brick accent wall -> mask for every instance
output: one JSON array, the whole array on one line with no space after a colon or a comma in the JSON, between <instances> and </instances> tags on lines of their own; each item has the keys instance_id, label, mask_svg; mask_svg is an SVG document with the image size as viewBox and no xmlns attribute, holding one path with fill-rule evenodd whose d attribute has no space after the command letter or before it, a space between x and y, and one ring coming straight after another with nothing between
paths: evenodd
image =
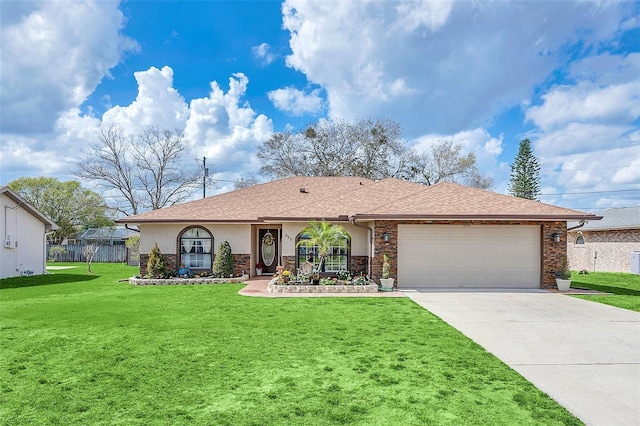
<instances>
[{"instance_id":1,"label":"brick accent wall","mask_svg":"<svg viewBox=\"0 0 640 426\"><path fill-rule=\"evenodd\" d=\"M177 269L178 264L177 263L177 256L174 254L163 254L165 258L166 269L169 270L173 269ZM143 277L147 274L147 265L149 258L149 253L145 254L140 254L140 276Z\"/></svg>"},{"instance_id":2,"label":"brick accent wall","mask_svg":"<svg viewBox=\"0 0 640 426\"><path fill-rule=\"evenodd\" d=\"M251 276L251 270L253 269L250 260L250 254L233 254L234 268L234 276L239 276L244 272L250 276Z\"/></svg>"},{"instance_id":3,"label":"brick accent wall","mask_svg":"<svg viewBox=\"0 0 640 426\"><path fill-rule=\"evenodd\" d=\"M542 261L543 265L542 274L542 289L553 289L557 288L556 281L556 274L562 270L563 262L567 256L567 229L566 222L542 222ZM560 242L556 243L551 235L554 233L561 233Z\"/></svg>"},{"instance_id":4,"label":"brick accent wall","mask_svg":"<svg viewBox=\"0 0 640 426\"><path fill-rule=\"evenodd\" d=\"M250 254L233 254L234 264L234 276L240 275L244 271L248 274L251 270L250 259ZM178 265L177 258L179 257L175 254L164 254L167 270L177 269ZM140 254L140 276L144 277L147 272L147 265L149 257L149 254ZM212 263L215 259L215 255L212 255Z\"/></svg>"},{"instance_id":5,"label":"brick accent wall","mask_svg":"<svg viewBox=\"0 0 640 426\"><path fill-rule=\"evenodd\" d=\"M378 283L382 275L383 256L385 252L390 255L391 269L391 274L397 281L393 284L397 287L398 283L397 277L398 224L456 225L541 225L541 245L542 255L541 288L547 289L556 288L556 272L561 270L563 260L567 253L567 239L566 222L509 221L465 221L443 220L441 221L376 221L374 227L374 256L372 260L372 278ZM555 232L559 232L562 234L560 243L556 243L550 235ZM384 242L384 233L388 233L388 241Z\"/></svg>"},{"instance_id":6,"label":"brick accent wall","mask_svg":"<svg viewBox=\"0 0 640 426\"><path fill-rule=\"evenodd\" d=\"M579 228L569 232L568 250L569 264L572 270L580 270L610 272L630 272L630 253L634 251L640 251L640 229L592 231L583 231ZM584 244L575 244L576 238L580 235L584 236ZM593 258L595 252L597 257Z\"/></svg>"},{"instance_id":7,"label":"brick accent wall","mask_svg":"<svg viewBox=\"0 0 640 426\"><path fill-rule=\"evenodd\" d=\"M369 260L368 256L351 256L351 265L350 272L357 274L363 273L364 274L368 274L368 260Z\"/></svg>"}]
</instances>

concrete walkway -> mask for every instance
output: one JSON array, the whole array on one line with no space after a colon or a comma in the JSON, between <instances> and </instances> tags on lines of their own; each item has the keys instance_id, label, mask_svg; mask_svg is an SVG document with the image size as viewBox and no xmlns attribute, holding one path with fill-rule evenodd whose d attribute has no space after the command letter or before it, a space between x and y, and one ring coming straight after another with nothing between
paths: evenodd
<instances>
[{"instance_id":1,"label":"concrete walkway","mask_svg":"<svg viewBox=\"0 0 640 426\"><path fill-rule=\"evenodd\" d=\"M504 291L500 290L455 291L403 291L412 299L457 329L492 353L562 405L587 425L640 426L640 313L630 311L541 290Z\"/></svg>"}]
</instances>

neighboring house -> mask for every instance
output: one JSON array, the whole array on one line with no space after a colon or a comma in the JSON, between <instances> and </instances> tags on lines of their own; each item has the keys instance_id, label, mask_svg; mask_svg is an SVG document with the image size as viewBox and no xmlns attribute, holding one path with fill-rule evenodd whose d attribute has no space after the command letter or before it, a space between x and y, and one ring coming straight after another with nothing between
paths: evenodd
<instances>
[{"instance_id":1,"label":"neighboring house","mask_svg":"<svg viewBox=\"0 0 640 426\"><path fill-rule=\"evenodd\" d=\"M128 238L139 234L139 232L123 227L101 228L91 228L81 233L81 234L77 239L81 245L89 244L110 245L125 245Z\"/></svg>"},{"instance_id":2,"label":"neighboring house","mask_svg":"<svg viewBox=\"0 0 640 426\"><path fill-rule=\"evenodd\" d=\"M569 264L572 270L619 272L631 272L630 256L633 251L640 251L640 207L610 208L600 213L602 220L595 222L588 222L581 226L577 223L570 223L568 246Z\"/></svg>"},{"instance_id":3,"label":"neighboring house","mask_svg":"<svg viewBox=\"0 0 640 426\"><path fill-rule=\"evenodd\" d=\"M25 200L25 199L8 187L0 187L0 223L2 227L2 247L0 251L0 278L5 278L23 275L44 274L46 266L46 233L57 229L57 225Z\"/></svg>"},{"instance_id":4,"label":"neighboring house","mask_svg":"<svg viewBox=\"0 0 640 426\"><path fill-rule=\"evenodd\" d=\"M312 255L306 247L297 245L309 220L324 220L344 226L351 238L335 247L325 272L336 272L341 269L366 273L376 281L380 278L384 253L391 255L392 271L398 287L482 287L555 288L555 272L559 271L566 254L567 221L598 220L595 215L450 183L425 186L392 178L376 181L355 177L292 177L120 219L118 222L138 225L140 230L141 273L144 274L149 253L156 242L172 268L182 262L193 270L210 269L219 244L227 240L232 248L236 273L247 272L254 276L256 263L263 262L266 273L274 273L277 263L295 272Z\"/></svg>"}]
</instances>

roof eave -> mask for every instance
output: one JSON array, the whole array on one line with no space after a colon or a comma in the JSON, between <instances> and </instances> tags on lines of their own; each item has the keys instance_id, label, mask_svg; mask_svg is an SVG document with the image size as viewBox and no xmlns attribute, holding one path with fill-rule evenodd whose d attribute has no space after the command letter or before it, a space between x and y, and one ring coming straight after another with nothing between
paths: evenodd
<instances>
[{"instance_id":1,"label":"roof eave","mask_svg":"<svg viewBox=\"0 0 640 426\"><path fill-rule=\"evenodd\" d=\"M516 220L555 221L591 220L599 220L603 217L588 215L505 215L501 214L491 215L484 214L466 215L435 215L413 214L397 214L393 215L381 214L356 214L349 217L355 220L363 219L372 220L494 220L507 220L511 221Z\"/></svg>"},{"instance_id":2,"label":"roof eave","mask_svg":"<svg viewBox=\"0 0 640 426\"><path fill-rule=\"evenodd\" d=\"M192 223L205 224L222 223L226 224L235 223L248 224L261 222L261 220L241 219L181 219L177 218L159 219L135 219L129 220L126 218L123 218L115 220L116 223L133 224L133 225L140 224L151 224L156 223L160 224L173 223Z\"/></svg>"}]
</instances>

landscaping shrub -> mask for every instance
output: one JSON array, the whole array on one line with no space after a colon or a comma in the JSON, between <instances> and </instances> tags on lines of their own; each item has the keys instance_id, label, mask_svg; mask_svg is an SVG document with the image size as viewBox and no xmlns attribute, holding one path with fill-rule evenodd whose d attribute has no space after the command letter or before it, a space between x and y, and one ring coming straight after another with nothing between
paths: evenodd
<instances>
[{"instance_id":1,"label":"landscaping shrub","mask_svg":"<svg viewBox=\"0 0 640 426\"><path fill-rule=\"evenodd\" d=\"M212 269L214 276L219 277L230 277L233 275L234 269L233 257L230 245L226 240L220 244L217 255L215 257Z\"/></svg>"},{"instance_id":2,"label":"landscaping shrub","mask_svg":"<svg viewBox=\"0 0 640 426\"><path fill-rule=\"evenodd\" d=\"M164 256L156 243L154 247L151 251L149 257L147 265L147 272L151 277L158 278L163 278L165 274L166 270L166 262Z\"/></svg>"}]
</instances>

